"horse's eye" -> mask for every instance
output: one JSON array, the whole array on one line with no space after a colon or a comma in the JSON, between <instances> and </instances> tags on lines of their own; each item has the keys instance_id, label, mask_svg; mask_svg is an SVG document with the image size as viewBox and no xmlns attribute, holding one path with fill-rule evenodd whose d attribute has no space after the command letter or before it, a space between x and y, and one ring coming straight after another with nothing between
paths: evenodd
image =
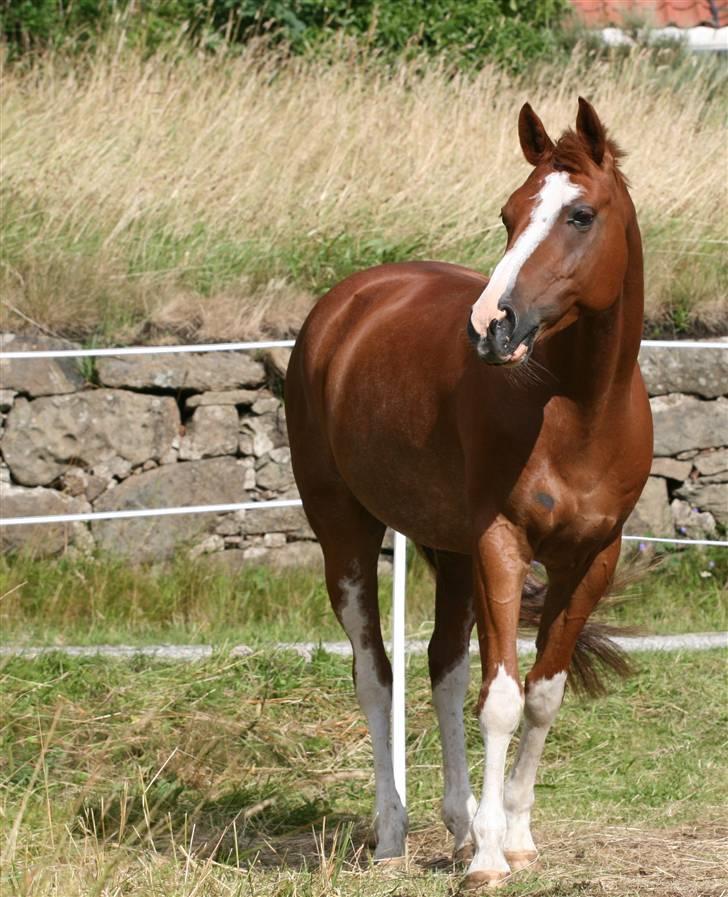
<instances>
[{"instance_id":1,"label":"horse's eye","mask_svg":"<svg viewBox=\"0 0 728 897\"><path fill-rule=\"evenodd\" d=\"M572 211L567 223L573 225L577 230L584 231L588 230L592 224L597 213L591 207L578 207Z\"/></svg>"}]
</instances>

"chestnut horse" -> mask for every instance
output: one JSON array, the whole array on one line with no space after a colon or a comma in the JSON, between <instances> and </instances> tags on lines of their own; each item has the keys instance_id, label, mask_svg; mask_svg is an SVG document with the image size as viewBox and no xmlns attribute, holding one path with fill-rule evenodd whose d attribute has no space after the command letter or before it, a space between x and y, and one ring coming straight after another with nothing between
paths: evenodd
<instances>
[{"instance_id":1,"label":"chestnut horse","mask_svg":"<svg viewBox=\"0 0 728 897\"><path fill-rule=\"evenodd\" d=\"M553 143L528 103L520 111L518 130L522 151L533 169L502 209L508 244L490 279L464 267L432 261L384 265L349 276L319 301L305 321L289 364L285 392L293 468L308 519L323 548L326 581L333 608L353 647L356 694L369 725L374 753L376 860L404 854L408 819L394 785L390 743L391 671L381 636L377 591L377 561L386 525L400 531L424 549L436 572L435 626L429 649L429 667L443 750L444 786L443 818L453 837L456 858L472 855L464 886L494 885L538 856L529 826L537 766L548 731L560 706L570 664L586 668L589 645L609 663L608 642L587 638L586 620L609 586L620 550L621 530L646 481L653 455L650 409L637 361L643 317L643 260L637 217L618 164L619 154L591 105L580 97L576 128ZM466 761L462 707L467 686L469 638L476 622L483 673L477 712L486 750L481 801L473 799ZM536 559L547 570L534 665L521 685L516 640L529 566ZM504 783L506 751L523 713L525 720L513 769Z\"/></svg>"}]
</instances>

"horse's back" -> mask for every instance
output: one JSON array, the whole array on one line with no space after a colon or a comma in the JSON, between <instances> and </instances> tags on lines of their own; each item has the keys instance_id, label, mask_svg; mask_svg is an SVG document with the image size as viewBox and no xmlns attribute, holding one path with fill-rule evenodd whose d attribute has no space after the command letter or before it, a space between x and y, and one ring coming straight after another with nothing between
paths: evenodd
<instances>
[{"instance_id":1,"label":"horse's back","mask_svg":"<svg viewBox=\"0 0 728 897\"><path fill-rule=\"evenodd\" d=\"M389 334L401 332L406 328L420 331L431 349L439 338L446 342L448 334L465 333L467 310L488 282L485 276L466 267L442 262L423 261L384 264L351 275L339 283L316 303L302 327L289 366L287 389L292 390L297 380L299 387L313 386L335 362L345 364L365 342L368 346L367 356L377 355L375 344ZM412 335L405 341L411 344Z\"/></svg>"}]
</instances>

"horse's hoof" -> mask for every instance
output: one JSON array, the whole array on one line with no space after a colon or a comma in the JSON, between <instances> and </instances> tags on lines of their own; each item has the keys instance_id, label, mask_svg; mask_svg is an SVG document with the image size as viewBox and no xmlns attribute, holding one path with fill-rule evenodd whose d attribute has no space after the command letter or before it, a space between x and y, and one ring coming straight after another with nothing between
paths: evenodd
<instances>
[{"instance_id":1,"label":"horse's hoof","mask_svg":"<svg viewBox=\"0 0 728 897\"><path fill-rule=\"evenodd\" d=\"M505 851L504 854L506 860L511 868L512 872L518 871L533 865L538 858L538 851L523 850L521 851Z\"/></svg>"},{"instance_id":2,"label":"horse's hoof","mask_svg":"<svg viewBox=\"0 0 728 897\"><path fill-rule=\"evenodd\" d=\"M474 854L474 848L472 843L467 843L454 851L452 859L453 865L463 865L468 864L472 861Z\"/></svg>"},{"instance_id":3,"label":"horse's hoof","mask_svg":"<svg viewBox=\"0 0 728 897\"><path fill-rule=\"evenodd\" d=\"M467 874L462 883L460 889L462 891L470 891L487 888L491 889L499 887L508 877L510 873L496 870L486 870L484 871L474 871Z\"/></svg>"}]
</instances>

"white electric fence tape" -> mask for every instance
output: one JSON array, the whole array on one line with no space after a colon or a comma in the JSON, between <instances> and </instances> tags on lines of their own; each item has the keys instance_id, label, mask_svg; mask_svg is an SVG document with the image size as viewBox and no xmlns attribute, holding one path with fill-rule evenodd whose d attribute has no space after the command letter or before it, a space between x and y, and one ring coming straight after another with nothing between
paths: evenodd
<instances>
[{"instance_id":1,"label":"white electric fence tape","mask_svg":"<svg viewBox=\"0 0 728 897\"><path fill-rule=\"evenodd\" d=\"M392 711L392 749L395 784L402 803L406 805L405 706L405 598L406 576L406 537L395 532L393 567L392 650L393 676ZM303 504L297 499L275 500L181 507L4 518L0 518L0 526L82 522L97 520L124 519L206 513L222 513L270 508L298 507ZM274 348L288 348L294 346L294 340L269 340L267 341L170 346L0 352L0 359L35 359L130 356L260 350ZM728 343L688 341L643 340L641 346L680 349L728 349ZM697 539L677 539L641 536L623 536L625 540L644 542L727 547L728 541Z\"/></svg>"},{"instance_id":2,"label":"white electric fence tape","mask_svg":"<svg viewBox=\"0 0 728 897\"><path fill-rule=\"evenodd\" d=\"M275 348L292 348L296 340L272 340L252 342L240 342L209 344L199 344L100 348L57 350L18 350L0 351L0 362L4 359L36 359L135 356L147 355L201 353L229 351L251 351ZM642 340L641 345L645 347L684 349L728 349L728 342L698 341Z\"/></svg>"}]
</instances>

